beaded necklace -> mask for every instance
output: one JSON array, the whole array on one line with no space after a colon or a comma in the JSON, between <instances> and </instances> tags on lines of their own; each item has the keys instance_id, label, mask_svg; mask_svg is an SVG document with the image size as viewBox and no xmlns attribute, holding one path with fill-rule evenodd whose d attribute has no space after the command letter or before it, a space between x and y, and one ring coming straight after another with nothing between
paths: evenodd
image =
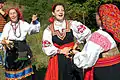
<instances>
[{"instance_id":1,"label":"beaded necklace","mask_svg":"<svg viewBox=\"0 0 120 80\"><path fill-rule=\"evenodd\" d=\"M20 23L19 21L17 26L15 22L15 24L14 26L11 21L11 24L14 34L17 38L20 38L21 36L21 31L20 27ZM19 29L19 35L16 34L16 31L18 27Z\"/></svg>"}]
</instances>

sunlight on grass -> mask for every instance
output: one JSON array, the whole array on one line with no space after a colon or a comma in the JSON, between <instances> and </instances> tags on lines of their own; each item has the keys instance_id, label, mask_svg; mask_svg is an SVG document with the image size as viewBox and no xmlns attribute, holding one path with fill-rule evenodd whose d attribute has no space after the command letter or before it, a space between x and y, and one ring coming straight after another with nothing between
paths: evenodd
<instances>
[{"instance_id":1,"label":"sunlight on grass","mask_svg":"<svg viewBox=\"0 0 120 80\"><path fill-rule=\"evenodd\" d=\"M3 66L0 66L0 80L5 80L4 71L5 70L1 67Z\"/></svg>"}]
</instances>

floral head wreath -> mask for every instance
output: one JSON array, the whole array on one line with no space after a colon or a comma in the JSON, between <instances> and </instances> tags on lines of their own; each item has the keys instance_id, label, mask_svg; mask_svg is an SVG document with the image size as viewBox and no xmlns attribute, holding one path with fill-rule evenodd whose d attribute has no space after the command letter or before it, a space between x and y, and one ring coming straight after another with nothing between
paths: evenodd
<instances>
[{"instance_id":1,"label":"floral head wreath","mask_svg":"<svg viewBox=\"0 0 120 80\"><path fill-rule=\"evenodd\" d=\"M116 5L110 4L104 4L100 6L99 9L99 13L103 26L106 30L107 31L113 34L113 36L116 41L120 42L120 11Z\"/></svg>"}]
</instances>

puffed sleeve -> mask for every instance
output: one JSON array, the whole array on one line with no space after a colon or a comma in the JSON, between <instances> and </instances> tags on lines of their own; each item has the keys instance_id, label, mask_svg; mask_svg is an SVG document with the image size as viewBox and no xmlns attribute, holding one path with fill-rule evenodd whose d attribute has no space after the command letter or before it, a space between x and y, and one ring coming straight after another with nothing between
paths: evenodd
<instances>
[{"instance_id":1,"label":"puffed sleeve","mask_svg":"<svg viewBox=\"0 0 120 80\"><path fill-rule=\"evenodd\" d=\"M10 28L8 24L8 23L4 26L3 31L0 35L0 49L3 49L3 44L2 46L1 42L5 37L7 40L8 37L8 33L9 35Z\"/></svg>"},{"instance_id":2,"label":"puffed sleeve","mask_svg":"<svg viewBox=\"0 0 120 80\"><path fill-rule=\"evenodd\" d=\"M3 31L0 38L0 44L1 42L5 37L7 39L9 37L10 27L9 23L8 23L4 26Z\"/></svg>"},{"instance_id":3,"label":"puffed sleeve","mask_svg":"<svg viewBox=\"0 0 120 80\"><path fill-rule=\"evenodd\" d=\"M70 21L71 27L72 31L73 29L73 34L76 38L79 43L80 43L88 38L91 33L91 30L80 22L74 21Z\"/></svg>"},{"instance_id":4,"label":"puffed sleeve","mask_svg":"<svg viewBox=\"0 0 120 80\"><path fill-rule=\"evenodd\" d=\"M82 51L75 54L74 59L74 64L79 68L83 67L81 68L87 68L91 67L95 64L99 57L99 55L102 51L103 50L102 47L90 41L88 41L86 45L85 43L84 51L83 49ZM91 45L92 45L92 46L91 47Z\"/></svg>"},{"instance_id":5,"label":"puffed sleeve","mask_svg":"<svg viewBox=\"0 0 120 80\"><path fill-rule=\"evenodd\" d=\"M99 33L95 32L95 34L94 32L88 41L85 45L82 51L75 54L74 58L74 62L76 65L77 66L80 68L80 67L84 68L88 68L93 66L95 64L99 57L100 53L102 53L102 52L110 50L111 48L116 46L116 44L114 40L110 37L111 38L107 38L110 36L108 35L104 36Z\"/></svg>"},{"instance_id":6,"label":"puffed sleeve","mask_svg":"<svg viewBox=\"0 0 120 80\"><path fill-rule=\"evenodd\" d=\"M45 52L45 54L49 55L47 56L52 56L58 53L59 49L57 48L53 45L51 32L49 28L46 28L43 33L42 46L43 52Z\"/></svg>"},{"instance_id":7,"label":"puffed sleeve","mask_svg":"<svg viewBox=\"0 0 120 80\"><path fill-rule=\"evenodd\" d=\"M30 27L28 33L29 34L34 34L39 32L40 30L40 22L37 20L36 20L32 23L31 21Z\"/></svg>"}]
</instances>

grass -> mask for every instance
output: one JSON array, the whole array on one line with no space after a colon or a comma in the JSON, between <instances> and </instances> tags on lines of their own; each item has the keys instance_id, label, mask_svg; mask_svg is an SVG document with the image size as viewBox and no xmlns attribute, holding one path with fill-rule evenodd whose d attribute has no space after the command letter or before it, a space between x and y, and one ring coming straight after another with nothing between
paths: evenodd
<instances>
[{"instance_id":1,"label":"grass","mask_svg":"<svg viewBox=\"0 0 120 80\"><path fill-rule=\"evenodd\" d=\"M0 80L5 80L4 73L4 68L3 70L2 66L0 66Z\"/></svg>"}]
</instances>

